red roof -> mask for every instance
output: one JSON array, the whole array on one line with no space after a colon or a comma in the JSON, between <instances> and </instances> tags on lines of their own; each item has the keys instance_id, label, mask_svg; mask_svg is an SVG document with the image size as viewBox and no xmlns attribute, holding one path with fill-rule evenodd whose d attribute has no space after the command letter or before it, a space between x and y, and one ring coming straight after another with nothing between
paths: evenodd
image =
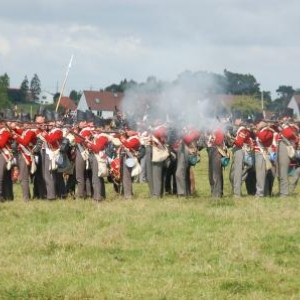
<instances>
[{"instance_id":1,"label":"red roof","mask_svg":"<svg viewBox=\"0 0 300 300\"><path fill-rule=\"evenodd\" d=\"M89 109L94 110L101 111L99 110L114 111L115 107L119 108L123 98L123 93L115 93L103 91L83 91Z\"/></svg>"},{"instance_id":2,"label":"red roof","mask_svg":"<svg viewBox=\"0 0 300 300\"><path fill-rule=\"evenodd\" d=\"M65 96L61 97L59 106L61 106L68 110L69 110L69 109L73 111L77 109L77 106L73 100L68 97L63 97Z\"/></svg>"}]
</instances>

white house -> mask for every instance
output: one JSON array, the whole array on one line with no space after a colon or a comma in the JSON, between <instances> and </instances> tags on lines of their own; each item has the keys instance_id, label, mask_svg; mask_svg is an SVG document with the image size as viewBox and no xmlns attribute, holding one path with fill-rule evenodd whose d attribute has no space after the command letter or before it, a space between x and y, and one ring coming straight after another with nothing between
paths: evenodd
<instances>
[{"instance_id":1,"label":"white house","mask_svg":"<svg viewBox=\"0 0 300 300\"><path fill-rule=\"evenodd\" d=\"M115 93L104 91L83 91L83 92L77 106L77 109L83 111L90 110L97 116L105 119L113 117L116 107L120 109L121 102L123 97L123 93Z\"/></svg>"},{"instance_id":2,"label":"white house","mask_svg":"<svg viewBox=\"0 0 300 300\"><path fill-rule=\"evenodd\" d=\"M287 108L289 108L293 109L293 111L294 115L297 120L300 120L300 95L298 94L296 95L294 95L291 99L288 105L287 104Z\"/></svg>"},{"instance_id":3,"label":"white house","mask_svg":"<svg viewBox=\"0 0 300 300\"><path fill-rule=\"evenodd\" d=\"M39 96L38 100L36 100L36 103L41 104L47 105L54 104L54 94L51 93L46 91L42 91Z\"/></svg>"}]
</instances>

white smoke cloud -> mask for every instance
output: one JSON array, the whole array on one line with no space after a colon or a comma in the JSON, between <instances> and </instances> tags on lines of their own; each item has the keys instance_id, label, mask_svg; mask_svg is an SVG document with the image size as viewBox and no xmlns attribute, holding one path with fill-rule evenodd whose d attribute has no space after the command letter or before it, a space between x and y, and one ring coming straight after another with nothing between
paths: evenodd
<instances>
[{"instance_id":1,"label":"white smoke cloud","mask_svg":"<svg viewBox=\"0 0 300 300\"><path fill-rule=\"evenodd\" d=\"M160 123L171 122L176 125L181 126L194 127L200 130L205 129L212 129L221 126L219 119L219 114L222 113L221 108L221 104L216 96L212 96L212 91L221 90L219 84L215 82L210 74L201 72L194 74L190 72L185 72L178 76L178 77L173 83L159 82L154 78L151 78L144 84L139 85L126 91L121 110L125 112L126 116L132 116L140 121L147 118L152 126L156 122Z\"/></svg>"}]
</instances>

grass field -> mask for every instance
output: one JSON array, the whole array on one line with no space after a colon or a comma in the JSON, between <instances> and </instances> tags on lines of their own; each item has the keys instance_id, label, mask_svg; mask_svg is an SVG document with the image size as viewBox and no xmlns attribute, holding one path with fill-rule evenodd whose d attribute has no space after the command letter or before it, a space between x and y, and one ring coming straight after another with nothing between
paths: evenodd
<instances>
[{"instance_id":1,"label":"grass field","mask_svg":"<svg viewBox=\"0 0 300 300\"><path fill-rule=\"evenodd\" d=\"M50 202L40 200L23 203L20 199L20 188L16 185L16 200L0 204L0 299L300 299L300 218L299 197L257 199L253 197L246 197L236 200L229 196L228 169L225 170L226 187L224 199L218 200L210 199L209 194L206 157L203 151L203 161L195 167L197 194L193 197L185 199L168 196L160 200L149 199L147 184L134 184L135 196L133 200L124 200L115 196L108 184L108 200L96 206L92 201L82 201L70 199Z\"/></svg>"},{"instance_id":2,"label":"grass field","mask_svg":"<svg viewBox=\"0 0 300 300\"><path fill-rule=\"evenodd\" d=\"M16 106L18 107L18 112L22 111L28 113L33 117L35 114L37 110L39 105L35 103L20 103Z\"/></svg>"}]
</instances>

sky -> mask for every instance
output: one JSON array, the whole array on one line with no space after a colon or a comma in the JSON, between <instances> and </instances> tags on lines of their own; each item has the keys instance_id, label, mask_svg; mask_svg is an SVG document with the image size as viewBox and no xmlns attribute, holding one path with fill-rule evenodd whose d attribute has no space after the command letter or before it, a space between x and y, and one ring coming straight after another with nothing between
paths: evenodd
<instances>
[{"instance_id":1,"label":"sky","mask_svg":"<svg viewBox=\"0 0 300 300\"><path fill-rule=\"evenodd\" d=\"M42 90L52 92L61 91L65 81L64 95L68 95L71 90L99 90L125 79L144 83L150 75L161 81L174 81L180 73L203 71L223 74L224 69L236 73L253 75L261 86L261 90L270 91L273 98L277 96L276 89L281 85L290 85L295 89L300 88L299 66L300 62L300 2L296 0L183 0L25 0L1 0L0 9L0 75L7 73L10 78L10 87L19 87L26 75L29 82L36 73L41 81Z\"/></svg>"}]
</instances>

